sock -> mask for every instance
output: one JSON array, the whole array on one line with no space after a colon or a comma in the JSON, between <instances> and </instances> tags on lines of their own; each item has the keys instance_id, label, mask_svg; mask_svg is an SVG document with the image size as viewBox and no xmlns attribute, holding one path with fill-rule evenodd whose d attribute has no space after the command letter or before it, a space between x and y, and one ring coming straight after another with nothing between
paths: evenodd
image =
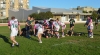
<instances>
[{"instance_id":1,"label":"sock","mask_svg":"<svg viewBox=\"0 0 100 55\"><path fill-rule=\"evenodd\" d=\"M19 45L17 41L16 45Z\"/></svg>"},{"instance_id":2,"label":"sock","mask_svg":"<svg viewBox=\"0 0 100 55\"><path fill-rule=\"evenodd\" d=\"M91 33L93 32L89 32L89 36L91 36Z\"/></svg>"},{"instance_id":3,"label":"sock","mask_svg":"<svg viewBox=\"0 0 100 55\"><path fill-rule=\"evenodd\" d=\"M64 36L64 32L62 32L62 36Z\"/></svg>"},{"instance_id":4,"label":"sock","mask_svg":"<svg viewBox=\"0 0 100 55\"><path fill-rule=\"evenodd\" d=\"M93 36L93 32L91 32L91 36Z\"/></svg>"},{"instance_id":5,"label":"sock","mask_svg":"<svg viewBox=\"0 0 100 55\"><path fill-rule=\"evenodd\" d=\"M59 34L60 33L56 34L59 39Z\"/></svg>"},{"instance_id":6,"label":"sock","mask_svg":"<svg viewBox=\"0 0 100 55\"><path fill-rule=\"evenodd\" d=\"M90 36L90 31L88 31L88 36Z\"/></svg>"}]
</instances>

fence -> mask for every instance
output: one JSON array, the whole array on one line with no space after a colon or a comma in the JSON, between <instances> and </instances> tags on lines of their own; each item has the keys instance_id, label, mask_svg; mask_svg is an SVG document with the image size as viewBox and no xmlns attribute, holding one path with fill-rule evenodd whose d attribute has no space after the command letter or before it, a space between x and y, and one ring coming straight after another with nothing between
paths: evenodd
<instances>
[{"instance_id":1,"label":"fence","mask_svg":"<svg viewBox=\"0 0 100 55\"><path fill-rule=\"evenodd\" d=\"M0 19L0 23L8 23L9 20ZM25 21L18 21L21 23L25 23Z\"/></svg>"}]
</instances>

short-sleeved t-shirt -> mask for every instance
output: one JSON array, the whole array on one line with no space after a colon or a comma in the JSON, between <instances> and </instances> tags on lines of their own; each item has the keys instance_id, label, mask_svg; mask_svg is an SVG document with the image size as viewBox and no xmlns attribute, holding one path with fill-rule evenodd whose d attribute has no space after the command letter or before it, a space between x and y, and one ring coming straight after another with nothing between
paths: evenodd
<instances>
[{"instance_id":1,"label":"short-sleeved t-shirt","mask_svg":"<svg viewBox=\"0 0 100 55\"><path fill-rule=\"evenodd\" d=\"M31 21L29 20L26 21L28 25L31 25Z\"/></svg>"},{"instance_id":2,"label":"short-sleeved t-shirt","mask_svg":"<svg viewBox=\"0 0 100 55\"><path fill-rule=\"evenodd\" d=\"M15 30L18 31L18 27L19 23L17 20L11 20L8 22L8 26L12 27L11 28L11 30Z\"/></svg>"},{"instance_id":3,"label":"short-sleeved t-shirt","mask_svg":"<svg viewBox=\"0 0 100 55\"><path fill-rule=\"evenodd\" d=\"M53 24L56 28L61 26L58 25L60 24L59 23L58 24L55 20L53 23Z\"/></svg>"},{"instance_id":4,"label":"short-sleeved t-shirt","mask_svg":"<svg viewBox=\"0 0 100 55\"><path fill-rule=\"evenodd\" d=\"M70 21L70 24L74 24L75 22L75 20L74 19L70 19L69 23Z\"/></svg>"}]
</instances>

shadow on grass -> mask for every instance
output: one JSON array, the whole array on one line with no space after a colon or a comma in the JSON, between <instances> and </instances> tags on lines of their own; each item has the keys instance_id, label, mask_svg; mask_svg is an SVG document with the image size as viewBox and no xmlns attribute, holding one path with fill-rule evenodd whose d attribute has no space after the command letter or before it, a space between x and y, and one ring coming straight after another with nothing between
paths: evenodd
<instances>
[{"instance_id":1,"label":"shadow on grass","mask_svg":"<svg viewBox=\"0 0 100 55\"><path fill-rule=\"evenodd\" d=\"M23 37L22 35L20 36L30 40L36 41L37 43L38 40L34 38L32 37L34 36L27 37L24 35ZM35 35L34 37L36 37Z\"/></svg>"},{"instance_id":2,"label":"shadow on grass","mask_svg":"<svg viewBox=\"0 0 100 55\"><path fill-rule=\"evenodd\" d=\"M95 34L93 35L100 36L100 34Z\"/></svg>"},{"instance_id":3,"label":"shadow on grass","mask_svg":"<svg viewBox=\"0 0 100 55\"><path fill-rule=\"evenodd\" d=\"M31 40L38 42L38 40L34 38L30 37L30 41Z\"/></svg>"},{"instance_id":4,"label":"shadow on grass","mask_svg":"<svg viewBox=\"0 0 100 55\"><path fill-rule=\"evenodd\" d=\"M1 38L7 43L11 45L11 44L6 36L0 34L0 38Z\"/></svg>"}]
</instances>

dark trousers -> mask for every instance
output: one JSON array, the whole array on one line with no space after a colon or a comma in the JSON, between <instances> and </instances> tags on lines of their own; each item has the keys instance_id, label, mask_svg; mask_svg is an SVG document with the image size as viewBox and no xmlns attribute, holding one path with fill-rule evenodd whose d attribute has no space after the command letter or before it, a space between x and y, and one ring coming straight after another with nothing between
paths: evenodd
<instances>
[{"instance_id":1,"label":"dark trousers","mask_svg":"<svg viewBox=\"0 0 100 55\"><path fill-rule=\"evenodd\" d=\"M26 31L26 37L29 38L30 38L30 30L29 32L30 28L31 27L27 26L25 27Z\"/></svg>"}]
</instances>

